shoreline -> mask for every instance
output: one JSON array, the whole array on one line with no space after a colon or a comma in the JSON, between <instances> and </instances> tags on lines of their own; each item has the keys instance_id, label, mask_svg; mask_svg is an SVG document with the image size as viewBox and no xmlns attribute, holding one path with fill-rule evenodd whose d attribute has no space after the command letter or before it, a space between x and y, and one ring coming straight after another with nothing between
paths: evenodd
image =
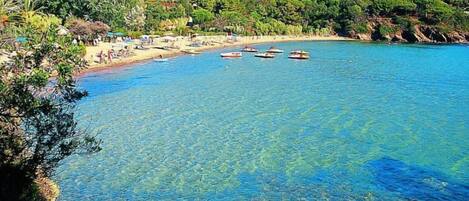
<instances>
[{"instance_id":1,"label":"shoreline","mask_svg":"<svg viewBox=\"0 0 469 201\"><path fill-rule=\"evenodd\" d=\"M250 37L242 37L236 42L231 43L223 42L212 46L192 47L186 46L190 41L182 39L182 40L177 42L179 46L184 46L184 48L169 50L156 49L153 47L147 50L132 50L137 54L132 56L113 61L112 63L102 64L96 64L93 60L98 51L105 50L113 45L113 43L104 43L103 45L87 47L87 53L85 58L94 58L90 60L86 59L90 64L87 68L77 73L76 76L80 77L90 73L122 68L141 63L147 62L157 56L161 55L165 58L171 58L187 54L180 50L189 49L201 52L238 46L259 44L288 42L309 41L357 41L355 39L337 36L297 36L299 37L291 36L264 36L260 38ZM220 38L225 36L204 36L204 39L208 40L216 38ZM165 44L162 42L157 40L157 44Z\"/></svg>"}]
</instances>

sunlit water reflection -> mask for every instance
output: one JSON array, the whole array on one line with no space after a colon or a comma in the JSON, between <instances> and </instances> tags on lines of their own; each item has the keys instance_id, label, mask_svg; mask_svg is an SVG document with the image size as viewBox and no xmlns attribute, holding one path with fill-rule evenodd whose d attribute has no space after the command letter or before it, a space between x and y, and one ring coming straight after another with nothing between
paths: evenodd
<instances>
[{"instance_id":1,"label":"sunlit water reflection","mask_svg":"<svg viewBox=\"0 0 469 201\"><path fill-rule=\"evenodd\" d=\"M198 56L182 56L167 63L148 63L111 71L88 74L80 80L81 86L92 94L80 104L80 118L83 128L87 128L104 140L103 149L99 154L71 157L61 166L56 177L61 189L61 200L172 200L176 199L229 200L315 200L319 199L344 200L448 199L461 200L469 196L469 48L465 46L404 45L372 44L353 42L294 42L275 44L286 51L302 48L311 52L311 60L305 61L288 60L284 54L270 60L255 58L247 54L241 59L221 59L218 55L222 50L208 52ZM261 49L267 49L269 45L257 45Z\"/></svg>"}]
</instances>

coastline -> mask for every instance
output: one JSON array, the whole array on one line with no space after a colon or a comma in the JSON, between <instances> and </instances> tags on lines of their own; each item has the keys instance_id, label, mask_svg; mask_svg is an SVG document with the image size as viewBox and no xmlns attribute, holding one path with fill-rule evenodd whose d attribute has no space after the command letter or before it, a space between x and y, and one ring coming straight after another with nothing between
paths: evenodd
<instances>
[{"instance_id":1,"label":"coastline","mask_svg":"<svg viewBox=\"0 0 469 201\"><path fill-rule=\"evenodd\" d=\"M258 37L254 36L238 37L236 42L228 42L222 41L226 36L202 36L198 37L203 41L216 41L217 43L209 46L195 47L190 47L189 44L193 42L186 37L182 37L173 43L180 49L163 50L154 48L157 46L149 46L149 49L145 50L134 49L135 55L113 61L112 63L102 64L95 63L96 58L96 54L101 51L106 51L117 43L103 43L97 46L93 46L87 47L87 53L85 58L90 64L87 68L79 72L77 76L81 76L87 73L102 71L118 68L126 67L135 64L146 62L160 55L161 55L165 58L170 58L186 54L180 50L189 49L201 52L212 50L238 46L268 43L303 41L353 41L357 39L337 36L264 36ZM156 39L155 42L161 45L167 44L160 39Z\"/></svg>"}]
</instances>

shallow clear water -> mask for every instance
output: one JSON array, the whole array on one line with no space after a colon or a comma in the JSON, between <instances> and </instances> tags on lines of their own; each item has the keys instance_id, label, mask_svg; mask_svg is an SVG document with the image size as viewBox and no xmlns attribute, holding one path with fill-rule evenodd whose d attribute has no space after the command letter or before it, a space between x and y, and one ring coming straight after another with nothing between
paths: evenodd
<instances>
[{"instance_id":1,"label":"shallow clear water","mask_svg":"<svg viewBox=\"0 0 469 201\"><path fill-rule=\"evenodd\" d=\"M88 74L80 79L80 85L92 94L79 105L82 125L104 140L103 150L95 155L71 157L60 167L56 178L61 188L61 200L172 200L176 199L229 200L386 200L425 199L463 200L469 196L469 46L393 45L351 42L293 42L274 44L287 51L301 48L311 52L311 60L305 61L288 60L285 53L272 60L255 58L247 54L241 59L222 59L217 55L227 49L208 52L198 56L182 56L165 63L147 63L128 68ZM261 49L269 48L268 44L255 46Z\"/></svg>"}]
</instances>

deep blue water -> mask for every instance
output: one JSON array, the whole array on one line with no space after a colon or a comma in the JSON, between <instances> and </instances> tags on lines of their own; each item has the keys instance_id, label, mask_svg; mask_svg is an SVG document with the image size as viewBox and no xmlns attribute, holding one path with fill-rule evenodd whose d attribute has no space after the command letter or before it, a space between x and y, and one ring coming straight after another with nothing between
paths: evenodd
<instances>
[{"instance_id":1,"label":"deep blue water","mask_svg":"<svg viewBox=\"0 0 469 201\"><path fill-rule=\"evenodd\" d=\"M292 42L274 44L284 50L304 49L311 52L311 59L307 61L288 60L285 53L274 59L259 59L247 54L241 59L221 59L218 53L235 49L216 50L196 56L182 56L165 63L147 63L119 69L88 74L80 79L80 86L90 92L90 96L79 104L81 125L104 140L102 152L92 155L71 157L60 167L56 177L61 189L61 200L319 200L464 200L469 198L469 46L423 45L393 45L353 42ZM255 46L266 50L271 44L263 44Z\"/></svg>"}]
</instances>

